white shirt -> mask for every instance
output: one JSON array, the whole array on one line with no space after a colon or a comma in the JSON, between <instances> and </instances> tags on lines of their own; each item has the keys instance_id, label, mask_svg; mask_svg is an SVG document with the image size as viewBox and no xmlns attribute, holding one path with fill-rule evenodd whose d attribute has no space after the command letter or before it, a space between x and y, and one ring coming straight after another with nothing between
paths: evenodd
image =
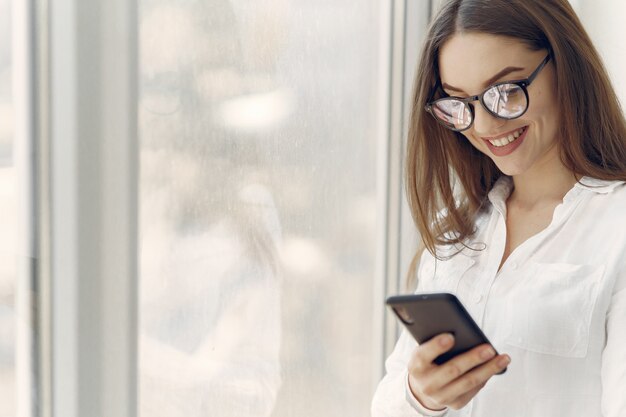
<instances>
[{"instance_id":1,"label":"white shirt","mask_svg":"<svg viewBox=\"0 0 626 417\"><path fill-rule=\"evenodd\" d=\"M601 181L585 177L569 191L554 212L550 225L515 249L498 272L506 241L506 201L512 189L511 179L503 176L489 193L490 209L477 220L477 232L470 245L482 250L465 250L446 261L436 261L428 251L424 252L418 270L418 292L450 292L456 294L498 351L510 355L511 361L505 374L494 376L472 401L459 411L447 410L446 417L626 417L626 183L619 181ZM407 364L417 344L405 330L386 363L387 374L379 385L372 401L372 417L405 417L428 416L412 396L407 386Z\"/></svg>"}]
</instances>

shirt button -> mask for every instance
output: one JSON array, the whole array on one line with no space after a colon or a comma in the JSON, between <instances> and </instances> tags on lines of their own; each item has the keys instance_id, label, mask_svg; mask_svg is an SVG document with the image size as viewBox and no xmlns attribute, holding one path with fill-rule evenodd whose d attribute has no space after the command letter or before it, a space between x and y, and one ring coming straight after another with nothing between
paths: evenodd
<instances>
[{"instance_id":1,"label":"shirt button","mask_svg":"<svg viewBox=\"0 0 626 417\"><path fill-rule=\"evenodd\" d=\"M478 293L475 293L473 297L473 302L477 304L479 304L483 299L483 298L482 294Z\"/></svg>"},{"instance_id":2,"label":"shirt button","mask_svg":"<svg viewBox=\"0 0 626 417\"><path fill-rule=\"evenodd\" d=\"M513 270L516 270L518 266L517 263L513 262L510 264L510 268Z\"/></svg>"}]
</instances>

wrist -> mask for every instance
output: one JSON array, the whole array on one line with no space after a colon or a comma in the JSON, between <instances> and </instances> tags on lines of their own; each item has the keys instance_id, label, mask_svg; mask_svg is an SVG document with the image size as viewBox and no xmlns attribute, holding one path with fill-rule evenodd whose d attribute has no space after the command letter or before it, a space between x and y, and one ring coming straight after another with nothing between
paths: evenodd
<instances>
[{"instance_id":1,"label":"wrist","mask_svg":"<svg viewBox=\"0 0 626 417\"><path fill-rule=\"evenodd\" d=\"M405 384L406 397L407 401L412 405L412 407L422 415L432 417L446 416L448 409L446 406L438 404L433 404L424 400L418 396L411 386L410 380L411 380L410 376L407 371L406 386Z\"/></svg>"}]
</instances>

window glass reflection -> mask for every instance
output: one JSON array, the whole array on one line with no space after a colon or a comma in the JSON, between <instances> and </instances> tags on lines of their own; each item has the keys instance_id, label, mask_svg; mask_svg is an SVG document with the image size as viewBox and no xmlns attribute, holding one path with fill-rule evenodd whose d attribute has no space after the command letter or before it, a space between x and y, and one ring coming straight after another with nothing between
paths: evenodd
<instances>
[{"instance_id":1,"label":"window glass reflection","mask_svg":"<svg viewBox=\"0 0 626 417\"><path fill-rule=\"evenodd\" d=\"M141 259L140 410L141 416L325 416L367 415L372 383L372 302L376 188L375 183L376 114L378 22L376 2L259 0L254 2L239 0L142 0L140 11L140 83L139 124L141 141L140 224Z\"/></svg>"}]
</instances>

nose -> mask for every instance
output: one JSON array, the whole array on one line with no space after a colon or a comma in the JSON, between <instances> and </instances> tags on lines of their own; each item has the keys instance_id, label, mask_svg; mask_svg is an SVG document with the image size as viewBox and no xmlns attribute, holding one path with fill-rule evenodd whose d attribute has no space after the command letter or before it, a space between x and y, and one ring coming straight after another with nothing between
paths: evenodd
<instances>
[{"instance_id":1,"label":"nose","mask_svg":"<svg viewBox=\"0 0 626 417\"><path fill-rule=\"evenodd\" d=\"M505 119L498 118L493 115L486 110L481 104L477 103L474 107L474 120L473 127L476 133L482 136L486 136L492 133L500 131L502 126L506 123Z\"/></svg>"}]
</instances>

